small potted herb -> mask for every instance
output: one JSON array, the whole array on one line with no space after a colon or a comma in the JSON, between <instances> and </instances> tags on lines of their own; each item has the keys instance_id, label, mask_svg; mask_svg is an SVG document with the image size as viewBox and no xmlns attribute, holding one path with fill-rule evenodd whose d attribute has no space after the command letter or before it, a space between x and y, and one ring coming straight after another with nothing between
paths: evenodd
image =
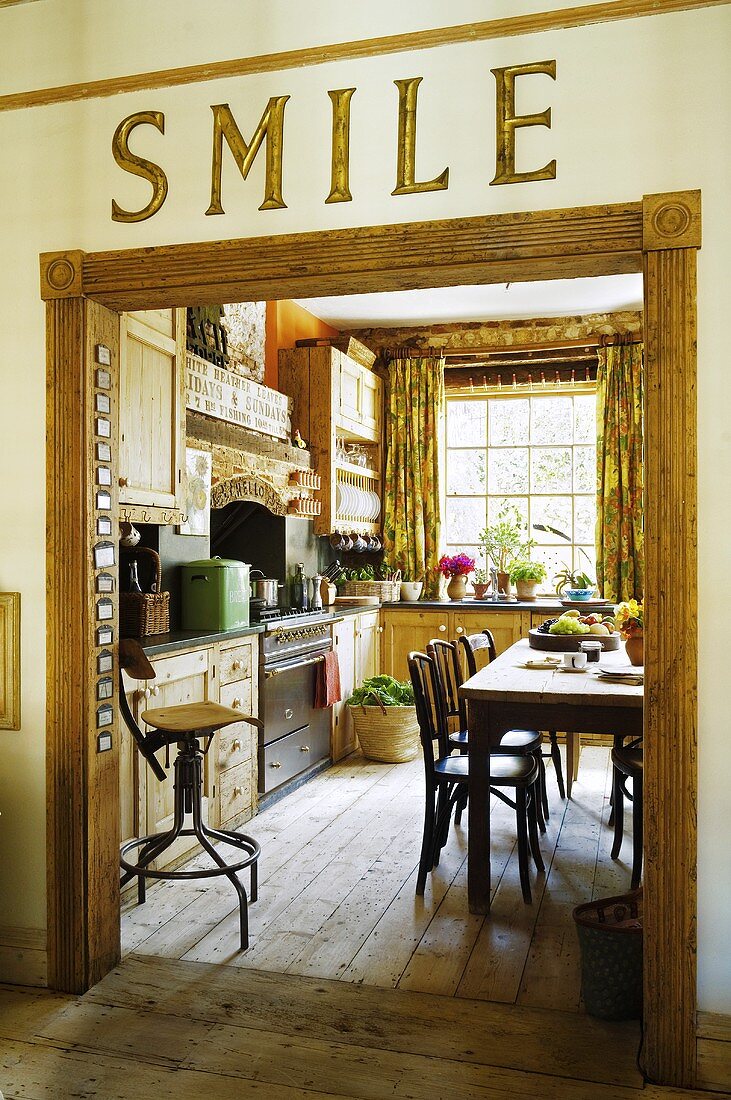
<instances>
[{"instance_id":1,"label":"small potted herb","mask_svg":"<svg viewBox=\"0 0 731 1100\"><path fill-rule=\"evenodd\" d=\"M557 595L561 596L564 592L570 601L582 602L591 599L595 591L595 582L583 571L578 569L572 570L567 565L553 578Z\"/></svg>"},{"instance_id":2,"label":"small potted herb","mask_svg":"<svg viewBox=\"0 0 731 1100\"><path fill-rule=\"evenodd\" d=\"M489 585L489 576L486 570L482 568L476 568L474 571L474 577L473 584L475 599L480 600L485 598Z\"/></svg>"},{"instance_id":3,"label":"small potted herb","mask_svg":"<svg viewBox=\"0 0 731 1100\"><path fill-rule=\"evenodd\" d=\"M419 727L416 711L413 688L410 682L401 682L388 675L381 675L368 679L346 700L363 753L369 759L384 762L403 762L414 759L419 750Z\"/></svg>"},{"instance_id":4,"label":"small potted herb","mask_svg":"<svg viewBox=\"0 0 731 1100\"><path fill-rule=\"evenodd\" d=\"M539 562L527 560L514 562L510 571L510 581L515 584L518 599L531 601L536 599L537 586L546 579L547 573L545 566Z\"/></svg>"}]
</instances>

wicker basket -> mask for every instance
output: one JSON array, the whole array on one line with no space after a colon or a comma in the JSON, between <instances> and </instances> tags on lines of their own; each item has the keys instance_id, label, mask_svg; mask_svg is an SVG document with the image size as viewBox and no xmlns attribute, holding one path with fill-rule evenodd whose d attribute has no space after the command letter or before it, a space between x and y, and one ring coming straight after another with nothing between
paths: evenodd
<instances>
[{"instance_id":1,"label":"wicker basket","mask_svg":"<svg viewBox=\"0 0 731 1100\"><path fill-rule=\"evenodd\" d=\"M149 556L154 564L156 591L150 593L120 592L120 637L141 637L168 632L170 624L170 592L160 592L161 582L161 564L159 555L152 549L144 547L137 547L130 553L130 557L134 558L140 555Z\"/></svg>"},{"instance_id":2,"label":"wicker basket","mask_svg":"<svg viewBox=\"0 0 731 1100\"><path fill-rule=\"evenodd\" d=\"M616 1020L641 1018L642 1012L643 970L643 921L642 888L623 895L599 899L576 907L573 912L581 950L582 973L581 990L587 1014L601 1019Z\"/></svg>"},{"instance_id":3,"label":"wicker basket","mask_svg":"<svg viewBox=\"0 0 731 1100\"><path fill-rule=\"evenodd\" d=\"M410 761L418 755L420 749L419 728L415 706L402 706L390 707L358 705L349 707L355 732L358 737L363 753L367 758L381 762L396 763Z\"/></svg>"},{"instance_id":4,"label":"wicker basket","mask_svg":"<svg viewBox=\"0 0 731 1100\"><path fill-rule=\"evenodd\" d=\"M399 580L363 581L346 581L342 587L342 596L376 596L383 602L397 602L400 598L400 577Z\"/></svg>"}]
</instances>

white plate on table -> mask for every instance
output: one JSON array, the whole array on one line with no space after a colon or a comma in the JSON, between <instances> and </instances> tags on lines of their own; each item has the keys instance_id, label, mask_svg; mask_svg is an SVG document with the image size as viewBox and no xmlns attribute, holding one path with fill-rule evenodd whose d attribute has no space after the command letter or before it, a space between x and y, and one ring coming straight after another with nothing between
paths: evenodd
<instances>
[{"instance_id":1,"label":"white plate on table","mask_svg":"<svg viewBox=\"0 0 731 1100\"><path fill-rule=\"evenodd\" d=\"M554 670L558 668L560 664L560 660L557 658L546 658L539 660L530 660L520 663L519 667L527 669L550 670Z\"/></svg>"}]
</instances>

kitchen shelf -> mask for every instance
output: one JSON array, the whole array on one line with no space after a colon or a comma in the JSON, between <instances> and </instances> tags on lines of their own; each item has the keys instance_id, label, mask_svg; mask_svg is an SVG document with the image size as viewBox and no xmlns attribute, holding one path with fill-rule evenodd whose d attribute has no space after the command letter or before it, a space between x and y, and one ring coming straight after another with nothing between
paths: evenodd
<instances>
[{"instance_id":1,"label":"kitchen shelf","mask_svg":"<svg viewBox=\"0 0 731 1100\"><path fill-rule=\"evenodd\" d=\"M362 467L352 464L336 463L335 469L336 473L343 472L365 476L371 480L380 481L381 477L380 472L374 469L367 467Z\"/></svg>"}]
</instances>

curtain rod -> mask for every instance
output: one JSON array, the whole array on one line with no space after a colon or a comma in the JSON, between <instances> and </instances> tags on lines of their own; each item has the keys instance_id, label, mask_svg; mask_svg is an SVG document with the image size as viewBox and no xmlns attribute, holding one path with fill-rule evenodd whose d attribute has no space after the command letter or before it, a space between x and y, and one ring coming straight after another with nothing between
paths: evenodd
<instances>
[{"instance_id":1,"label":"curtain rod","mask_svg":"<svg viewBox=\"0 0 731 1100\"><path fill-rule=\"evenodd\" d=\"M401 346L381 349L381 355L385 362L395 358L406 358L415 356L444 358L449 359L456 356L484 359L490 355L502 355L516 352L576 350L595 352L597 348L614 344L638 344L643 342L642 333L615 333L613 334L599 334L579 340L569 340L543 341L528 344L524 343L520 344L441 348L412 346Z\"/></svg>"}]
</instances>

